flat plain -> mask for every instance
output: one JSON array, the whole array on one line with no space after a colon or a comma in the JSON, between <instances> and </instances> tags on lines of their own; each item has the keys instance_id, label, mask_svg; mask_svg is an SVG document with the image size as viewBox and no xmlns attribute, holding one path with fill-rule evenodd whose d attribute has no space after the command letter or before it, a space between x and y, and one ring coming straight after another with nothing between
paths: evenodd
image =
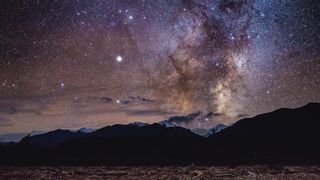
<instances>
[{"instance_id":1,"label":"flat plain","mask_svg":"<svg viewBox=\"0 0 320 180\"><path fill-rule=\"evenodd\" d=\"M270 166L262 165L257 165L253 166L79 166L75 167L65 166L50 166L28 167L20 167L4 166L0 167L0 179L115 179L119 180L124 179L193 179L269 179L320 179L320 167L316 166L291 166L269 165Z\"/></svg>"}]
</instances>

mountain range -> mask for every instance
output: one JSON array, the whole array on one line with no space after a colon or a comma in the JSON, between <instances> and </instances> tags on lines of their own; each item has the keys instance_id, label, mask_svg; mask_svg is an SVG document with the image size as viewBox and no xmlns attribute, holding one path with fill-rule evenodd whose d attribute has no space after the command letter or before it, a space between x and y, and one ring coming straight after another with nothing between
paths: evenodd
<instances>
[{"instance_id":1,"label":"mountain range","mask_svg":"<svg viewBox=\"0 0 320 180\"><path fill-rule=\"evenodd\" d=\"M56 133L67 134L69 134L65 136L77 136L81 134L82 133L92 133L92 132L97 130L98 129L84 127L78 130L76 130L58 129L54 131L46 133L47 132L41 131L32 131L28 133L13 133L0 135L0 142L17 142L21 141L24 137L37 135L44 134L52 135ZM204 121L203 118L210 116L211 113L206 114L201 112L196 112L198 113L194 113L184 116L174 116L169 118L168 120L160 121L158 124L165 127L182 127L188 129L184 125L189 122L194 121L200 121L200 120ZM205 137L221 130L222 129L226 128L227 126L223 124L218 124L218 125L210 129L197 128L191 129L190 130L194 133ZM131 127L136 126L140 127L149 125L151 125L146 123L140 122L134 122L127 125ZM124 127L124 125L117 124L114 126L121 127L119 126ZM40 136L36 136L37 138ZM53 141L55 140L51 140L49 141Z\"/></svg>"},{"instance_id":2,"label":"mountain range","mask_svg":"<svg viewBox=\"0 0 320 180\"><path fill-rule=\"evenodd\" d=\"M96 164L187 164L191 163L206 164L261 163L320 163L320 130L320 103L310 103L302 107L294 109L281 109L271 112L240 120L231 126L219 125L213 128L204 136L197 135L190 130L172 124L167 120L159 123L149 124L137 122L124 125L118 125L108 126L95 130L82 129L77 131L65 130L57 130L41 134L25 137L18 143L11 143L0 145L0 164Z\"/></svg>"},{"instance_id":3,"label":"mountain range","mask_svg":"<svg viewBox=\"0 0 320 180\"><path fill-rule=\"evenodd\" d=\"M0 135L0 142L6 143L11 142L18 142L23 138L29 135L35 135L45 133L42 131L30 131L32 132L24 133L12 133L4 134Z\"/></svg>"}]
</instances>

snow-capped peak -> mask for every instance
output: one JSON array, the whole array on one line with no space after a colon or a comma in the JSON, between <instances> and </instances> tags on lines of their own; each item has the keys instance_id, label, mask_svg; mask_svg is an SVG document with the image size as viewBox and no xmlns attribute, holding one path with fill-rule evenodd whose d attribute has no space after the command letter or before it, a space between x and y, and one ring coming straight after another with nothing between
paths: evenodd
<instances>
[{"instance_id":1,"label":"snow-capped peak","mask_svg":"<svg viewBox=\"0 0 320 180\"><path fill-rule=\"evenodd\" d=\"M97 129L90 128L86 128L84 127L80 129L79 128L78 132L86 133L90 133L96 130Z\"/></svg>"},{"instance_id":2,"label":"snow-capped peak","mask_svg":"<svg viewBox=\"0 0 320 180\"><path fill-rule=\"evenodd\" d=\"M208 137L219 132L228 127L227 125L222 124L218 124L218 125L209 130L209 132L204 136Z\"/></svg>"},{"instance_id":3,"label":"snow-capped peak","mask_svg":"<svg viewBox=\"0 0 320 180\"><path fill-rule=\"evenodd\" d=\"M134 123L129 123L128 125L132 126L141 127L149 125L147 123L139 122L132 122Z\"/></svg>"},{"instance_id":4,"label":"snow-capped peak","mask_svg":"<svg viewBox=\"0 0 320 180\"><path fill-rule=\"evenodd\" d=\"M227 126L223 124L219 124L213 129L215 129L215 133L217 133L228 127L229 126Z\"/></svg>"},{"instance_id":5,"label":"snow-capped peak","mask_svg":"<svg viewBox=\"0 0 320 180\"><path fill-rule=\"evenodd\" d=\"M167 120L165 120L158 123L160 124L160 125L164 127L168 127L166 128L171 127L175 127L177 126L173 124Z\"/></svg>"}]
</instances>

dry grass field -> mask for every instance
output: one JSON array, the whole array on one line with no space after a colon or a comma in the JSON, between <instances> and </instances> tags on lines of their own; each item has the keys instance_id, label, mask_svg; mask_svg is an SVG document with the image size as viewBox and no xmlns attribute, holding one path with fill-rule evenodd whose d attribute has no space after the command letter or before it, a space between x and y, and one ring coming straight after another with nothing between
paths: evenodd
<instances>
[{"instance_id":1,"label":"dry grass field","mask_svg":"<svg viewBox=\"0 0 320 180\"><path fill-rule=\"evenodd\" d=\"M50 166L46 167L0 167L0 179L118 179L116 180L125 179L153 179L151 180L158 179L264 179L268 180L273 179L320 179L320 168L313 166L306 166L302 167L294 166L280 166L221 166L217 167L213 166L209 167L201 166L181 166L177 167L173 166L158 167L154 166L126 167L122 166L116 167L107 166L73 167L54 167Z\"/></svg>"}]
</instances>

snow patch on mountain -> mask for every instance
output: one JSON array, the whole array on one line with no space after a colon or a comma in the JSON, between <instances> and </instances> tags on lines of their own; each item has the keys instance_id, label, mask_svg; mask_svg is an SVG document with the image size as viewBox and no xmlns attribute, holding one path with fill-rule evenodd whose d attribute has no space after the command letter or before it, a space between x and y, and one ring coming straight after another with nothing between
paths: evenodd
<instances>
[{"instance_id":1,"label":"snow patch on mountain","mask_svg":"<svg viewBox=\"0 0 320 180\"><path fill-rule=\"evenodd\" d=\"M143 127L149 125L149 124L141 122L132 122L134 123L130 123L127 125L138 127Z\"/></svg>"},{"instance_id":2,"label":"snow patch on mountain","mask_svg":"<svg viewBox=\"0 0 320 180\"><path fill-rule=\"evenodd\" d=\"M208 137L221 131L228 127L227 125L222 124L218 124L218 125L211 129L209 131L205 136L206 137Z\"/></svg>"},{"instance_id":3,"label":"snow patch on mountain","mask_svg":"<svg viewBox=\"0 0 320 180\"><path fill-rule=\"evenodd\" d=\"M76 132L86 133L90 133L96 130L97 129L90 128L86 128L84 127L80 129Z\"/></svg>"},{"instance_id":4,"label":"snow patch on mountain","mask_svg":"<svg viewBox=\"0 0 320 180\"><path fill-rule=\"evenodd\" d=\"M168 128L171 127L178 127L169 121L167 120L165 120L158 123L159 124L164 127Z\"/></svg>"}]
</instances>

